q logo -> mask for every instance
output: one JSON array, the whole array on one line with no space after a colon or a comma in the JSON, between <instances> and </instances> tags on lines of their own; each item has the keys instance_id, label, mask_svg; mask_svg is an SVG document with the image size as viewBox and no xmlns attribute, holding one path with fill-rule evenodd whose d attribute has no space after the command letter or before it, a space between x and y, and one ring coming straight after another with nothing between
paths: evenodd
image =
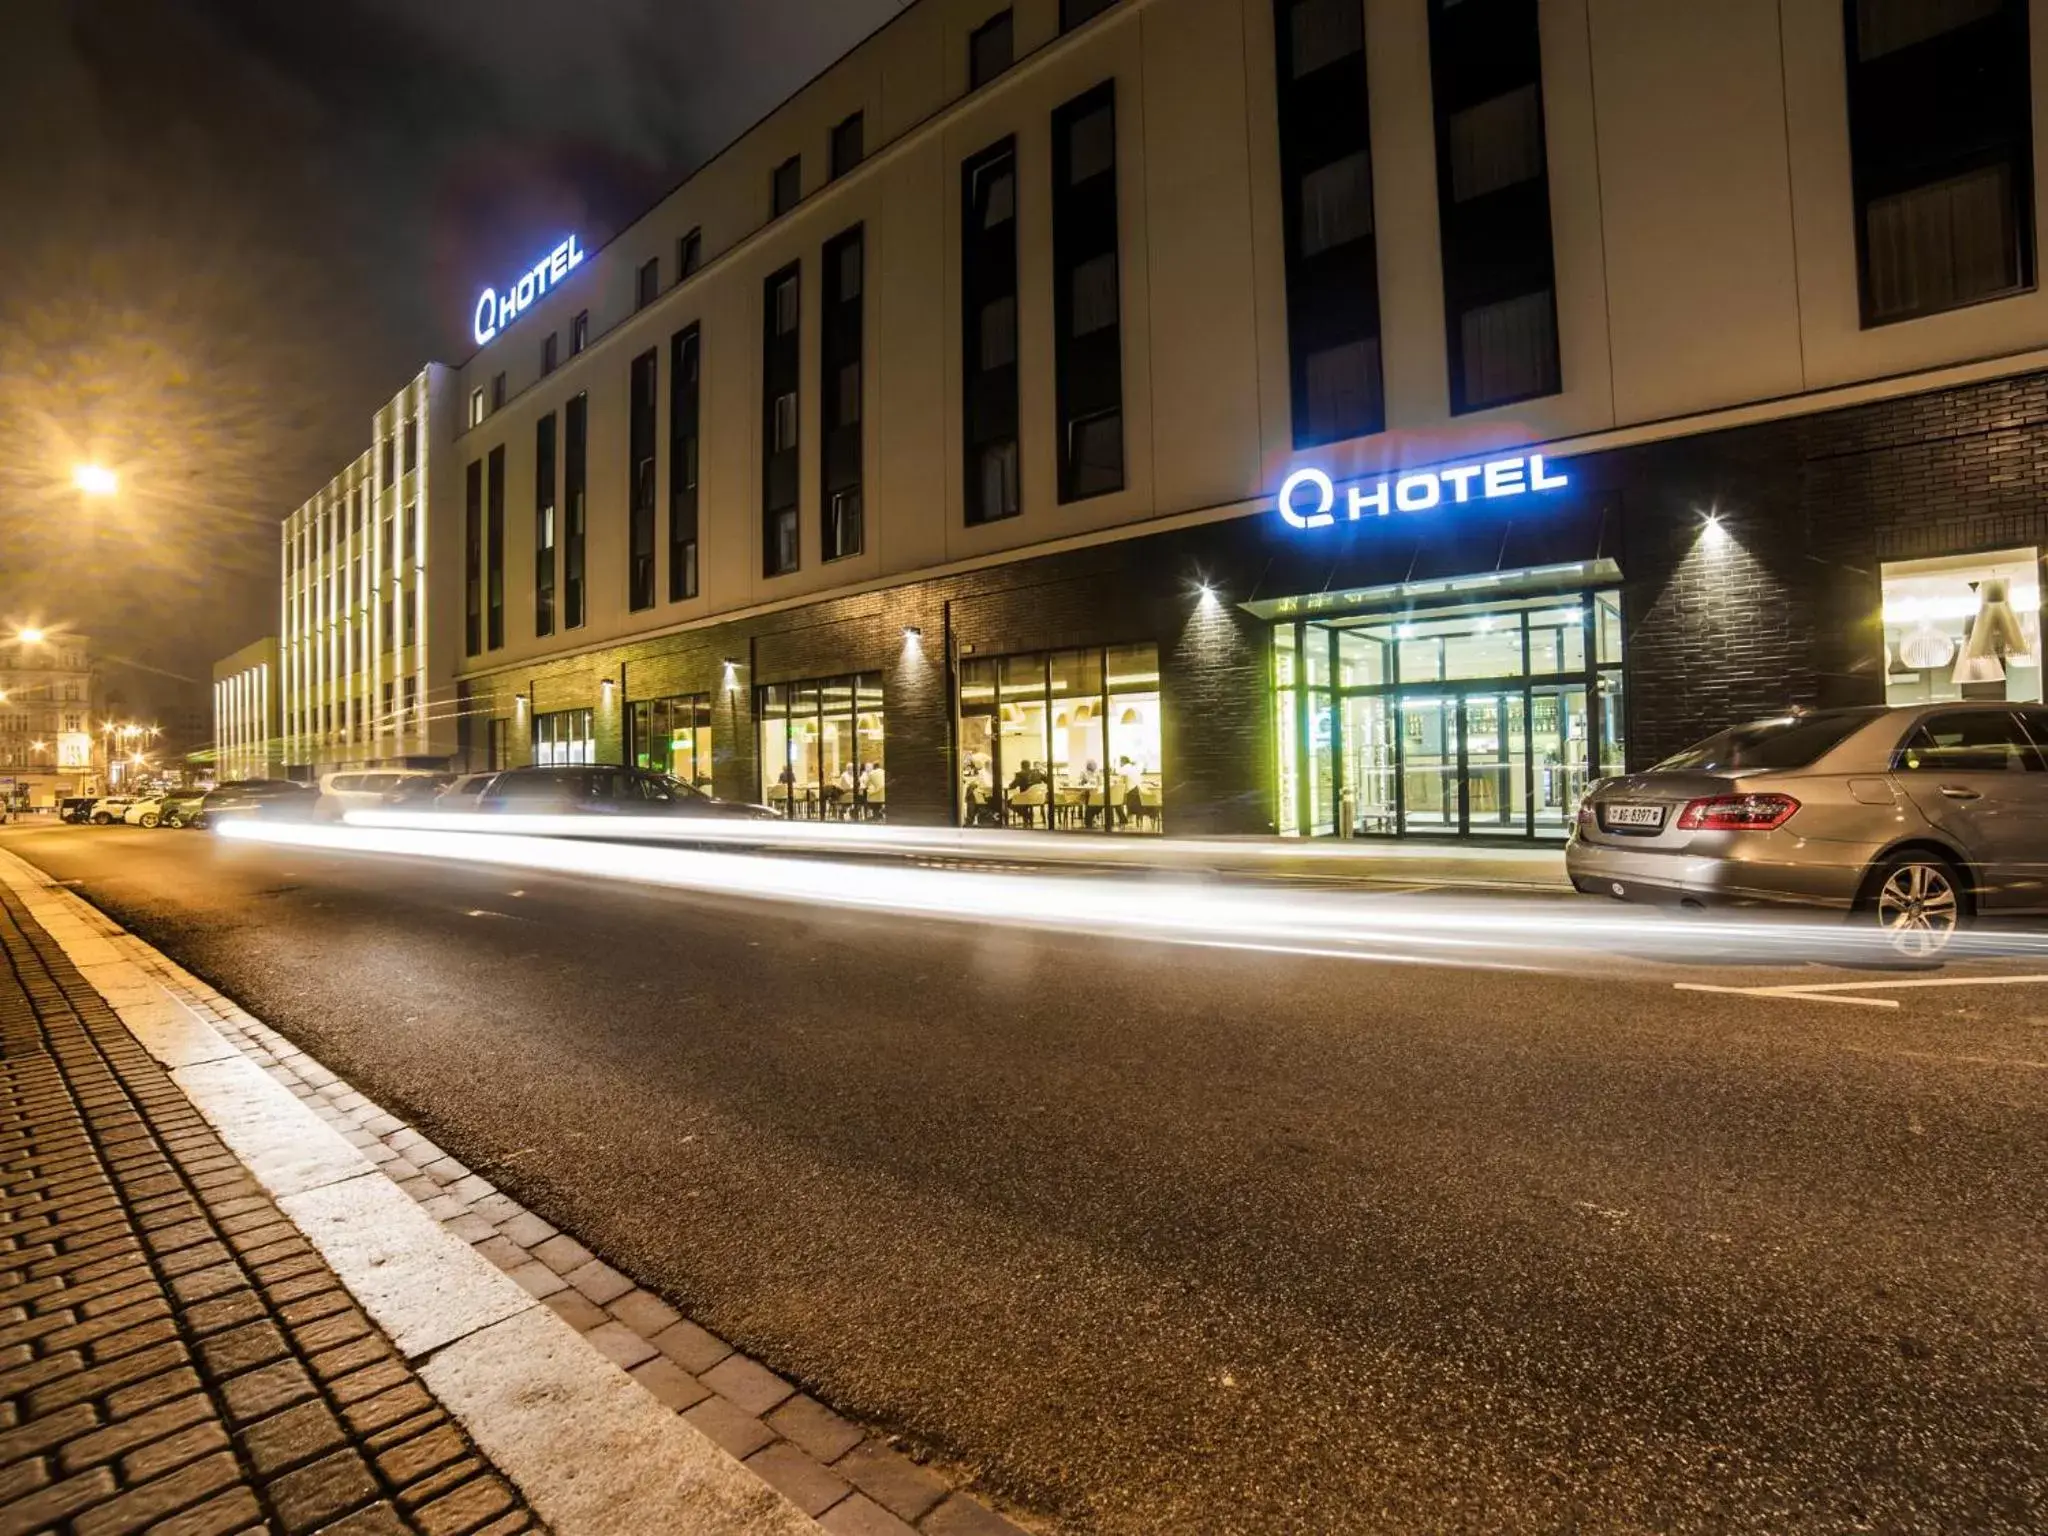
<instances>
[{"instance_id":1,"label":"q logo","mask_svg":"<svg viewBox=\"0 0 2048 1536\"><path fill-rule=\"evenodd\" d=\"M1336 496L1334 484L1326 473L1313 467L1296 470L1284 481L1278 492L1277 509L1289 524L1299 529L1313 529L1331 525L1334 520L1332 513ZM1310 487L1314 490L1316 505L1312 512L1304 513L1298 505L1301 492Z\"/></svg>"}]
</instances>

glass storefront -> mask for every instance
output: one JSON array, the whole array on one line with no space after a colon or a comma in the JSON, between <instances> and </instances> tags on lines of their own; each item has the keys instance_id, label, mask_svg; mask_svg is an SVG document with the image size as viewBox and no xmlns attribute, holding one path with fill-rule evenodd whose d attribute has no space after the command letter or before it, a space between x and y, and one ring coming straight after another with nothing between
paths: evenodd
<instances>
[{"instance_id":1,"label":"glass storefront","mask_svg":"<svg viewBox=\"0 0 2048 1536\"><path fill-rule=\"evenodd\" d=\"M959 812L961 824L1061 830L1158 833L1164 830L1160 676L1156 646L1136 645L965 659L960 663L958 696Z\"/></svg>"},{"instance_id":2,"label":"glass storefront","mask_svg":"<svg viewBox=\"0 0 2048 1536\"><path fill-rule=\"evenodd\" d=\"M764 686L757 691L763 799L771 808L792 819L884 820L888 795L884 759L884 695L880 673L865 674Z\"/></svg>"},{"instance_id":3,"label":"glass storefront","mask_svg":"<svg viewBox=\"0 0 2048 1536\"><path fill-rule=\"evenodd\" d=\"M595 763L593 709L584 708L535 715L531 735L533 741L532 762L538 766L550 766Z\"/></svg>"},{"instance_id":4,"label":"glass storefront","mask_svg":"<svg viewBox=\"0 0 2048 1536\"><path fill-rule=\"evenodd\" d=\"M1881 569L1886 702L1895 705L1962 699L2037 702L2043 700L2040 655L2040 581L2037 549L2020 548L1968 556L1884 563Z\"/></svg>"},{"instance_id":5,"label":"glass storefront","mask_svg":"<svg viewBox=\"0 0 2048 1536\"><path fill-rule=\"evenodd\" d=\"M1482 838L1563 838L1589 781L1623 768L1620 594L1608 589L1477 600L1446 594L1434 604L1404 595L1398 607L1280 623L1274 632L1279 827L1287 835L1413 835Z\"/></svg>"},{"instance_id":6,"label":"glass storefront","mask_svg":"<svg viewBox=\"0 0 2048 1536\"><path fill-rule=\"evenodd\" d=\"M636 767L670 775L709 793L712 785L711 728L711 702L708 694L635 701L630 706L630 736L629 759Z\"/></svg>"}]
</instances>

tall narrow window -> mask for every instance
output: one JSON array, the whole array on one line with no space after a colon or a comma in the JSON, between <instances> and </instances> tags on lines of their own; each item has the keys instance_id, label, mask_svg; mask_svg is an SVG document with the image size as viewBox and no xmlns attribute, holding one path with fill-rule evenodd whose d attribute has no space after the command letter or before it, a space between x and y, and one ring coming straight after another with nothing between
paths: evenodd
<instances>
[{"instance_id":1,"label":"tall narrow window","mask_svg":"<svg viewBox=\"0 0 2048 1536\"><path fill-rule=\"evenodd\" d=\"M563 620L565 628L576 629L585 623L585 564L588 395L580 393L568 401L564 413L564 481Z\"/></svg>"},{"instance_id":2,"label":"tall narrow window","mask_svg":"<svg viewBox=\"0 0 2048 1536\"><path fill-rule=\"evenodd\" d=\"M656 601L656 464L657 352L651 348L632 360L630 375L629 436L629 609L637 611L653 607Z\"/></svg>"},{"instance_id":3,"label":"tall narrow window","mask_svg":"<svg viewBox=\"0 0 2048 1536\"><path fill-rule=\"evenodd\" d=\"M381 468L380 485L388 489L394 483L396 472L396 437L386 436L381 445ZM494 407L502 402L502 386L497 390L498 398L494 399Z\"/></svg>"},{"instance_id":4,"label":"tall narrow window","mask_svg":"<svg viewBox=\"0 0 2048 1536\"><path fill-rule=\"evenodd\" d=\"M507 397L507 375L501 371L493 376L491 383L491 395L490 406L493 411L501 409ZM387 468L389 459L387 452Z\"/></svg>"},{"instance_id":5,"label":"tall narrow window","mask_svg":"<svg viewBox=\"0 0 2048 1536\"><path fill-rule=\"evenodd\" d=\"M771 276L765 284L763 379L763 492L764 574L772 576L797 570L800 558L798 426L800 359L800 268L794 264Z\"/></svg>"},{"instance_id":6,"label":"tall narrow window","mask_svg":"<svg viewBox=\"0 0 2048 1536\"><path fill-rule=\"evenodd\" d=\"M402 431L402 442L403 446L402 459L403 472L412 473L417 469L419 440L419 420L416 416L406 419Z\"/></svg>"},{"instance_id":7,"label":"tall narrow window","mask_svg":"<svg viewBox=\"0 0 2048 1536\"><path fill-rule=\"evenodd\" d=\"M1877 326L2025 291L2035 287L2032 139L2027 3L2014 0L1846 0L1849 114L1863 324Z\"/></svg>"},{"instance_id":8,"label":"tall narrow window","mask_svg":"<svg viewBox=\"0 0 2048 1536\"><path fill-rule=\"evenodd\" d=\"M1361 0L1275 0L1285 268L1294 444L1302 448L1378 432L1384 427L1378 285Z\"/></svg>"},{"instance_id":9,"label":"tall narrow window","mask_svg":"<svg viewBox=\"0 0 2048 1536\"><path fill-rule=\"evenodd\" d=\"M505 643L504 607L505 533L505 451L502 445L489 450L488 461L486 512L487 602L487 649L500 649Z\"/></svg>"},{"instance_id":10,"label":"tall narrow window","mask_svg":"<svg viewBox=\"0 0 2048 1536\"><path fill-rule=\"evenodd\" d=\"M1460 414L1554 393L1561 387L1541 78L1538 0L1430 0L1431 64L1437 146L1440 221L1452 411Z\"/></svg>"},{"instance_id":11,"label":"tall narrow window","mask_svg":"<svg viewBox=\"0 0 2048 1536\"><path fill-rule=\"evenodd\" d=\"M823 266L824 306L821 318L821 483L823 490L822 558L829 560L859 554L864 546L862 476L864 237L858 226L825 245Z\"/></svg>"},{"instance_id":12,"label":"tall narrow window","mask_svg":"<svg viewBox=\"0 0 2048 1536\"><path fill-rule=\"evenodd\" d=\"M557 417L552 411L537 421L535 443L535 501L534 546L535 600L534 619L536 636L548 636L554 632L556 591Z\"/></svg>"},{"instance_id":13,"label":"tall narrow window","mask_svg":"<svg viewBox=\"0 0 2048 1536\"><path fill-rule=\"evenodd\" d=\"M792 156L775 168L772 176L771 195L772 216L779 217L795 207L801 196L801 156Z\"/></svg>"},{"instance_id":14,"label":"tall narrow window","mask_svg":"<svg viewBox=\"0 0 2048 1536\"><path fill-rule=\"evenodd\" d=\"M680 601L696 597L699 590L698 542L699 511L701 350L699 328L692 326L672 337L670 348L670 460L669 601Z\"/></svg>"},{"instance_id":15,"label":"tall narrow window","mask_svg":"<svg viewBox=\"0 0 2048 1536\"><path fill-rule=\"evenodd\" d=\"M995 79L1009 68L1014 60L1013 10L1005 8L972 32L969 39L969 88L976 89Z\"/></svg>"},{"instance_id":16,"label":"tall narrow window","mask_svg":"<svg viewBox=\"0 0 2048 1536\"><path fill-rule=\"evenodd\" d=\"M1053 120L1056 404L1060 426L1060 500L1072 501L1123 489L1124 472L1119 305L1118 224L1114 87L1107 82L1057 110Z\"/></svg>"},{"instance_id":17,"label":"tall narrow window","mask_svg":"<svg viewBox=\"0 0 2048 1536\"><path fill-rule=\"evenodd\" d=\"M479 426L485 417L485 392L482 386L472 388L469 404L468 422L471 427Z\"/></svg>"},{"instance_id":18,"label":"tall narrow window","mask_svg":"<svg viewBox=\"0 0 2048 1536\"><path fill-rule=\"evenodd\" d=\"M833 129L830 145L830 173L834 180L845 175L856 167L864 157L864 121L862 112L855 112L842 121Z\"/></svg>"},{"instance_id":19,"label":"tall narrow window","mask_svg":"<svg viewBox=\"0 0 2048 1536\"><path fill-rule=\"evenodd\" d=\"M1019 387L1017 345L1017 304L1018 282L1015 142L1008 138L965 163L962 173L962 285L963 419L965 438L965 518L971 524L991 522L1017 514L1021 506L1019 475Z\"/></svg>"},{"instance_id":20,"label":"tall narrow window","mask_svg":"<svg viewBox=\"0 0 2048 1536\"><path fill-rule=\"evenodd\" d=\"M693 275L702 264L702 233L700 227L693 227L680 238L678 252L678 267L679 281Z\"/></svg>"},{"instance_id":21,"label":"tall narrow window","mask_svg":"<svg viewBox=\"0 0 2048 1536\"><path fill-rule=\"evenodd\" d=\"M659 291L659 257L651 257L638 268L636 275L636 308L644 308L655 300Z\"/></svg>"},{"instance_id":22,"label":"tall narrow window","mask_svg":"<svg viewBox=\"0 0 2048 1536\"><path fill-rule=\"evenodd\" d=\"M482 653L483 511L483 463L473 460L467 467L465 484L464 565L465 595L465 654L473 657Z\"/></svg>"},{"instance_id":23,"label":"tall narrow window","mask_svg":"<svg viewBox=\"0 0 2048 1536\"><path fill-rule=\"evenodd\" d=\"M570 352L572 356L577 355L587 348L589 336L589 314L587 310L576 313L571 322Z\"/></svg>"},{"instance_id":24,"label":"tall narrow window","mask_svg":"<svg viewBox=\"0 0 2048 1536\"><path fill-rule=\"evenodd\" d=\"M1109 8L1116 0L1060 0L1060 26L1063 33L1074 29Z\"/></svg>"},{"instance_id":25,"label":"tall narrow window","mask_svg":"<svg viewBox=\"0 0 2048 1536\"><path fill-rule=\"evenodd\" d=\"M552 373L558 365L558 346L559 336L558 332L550 331L544 339L542 348L541 371L543 376Z\"/></svg>"}]
</instances>

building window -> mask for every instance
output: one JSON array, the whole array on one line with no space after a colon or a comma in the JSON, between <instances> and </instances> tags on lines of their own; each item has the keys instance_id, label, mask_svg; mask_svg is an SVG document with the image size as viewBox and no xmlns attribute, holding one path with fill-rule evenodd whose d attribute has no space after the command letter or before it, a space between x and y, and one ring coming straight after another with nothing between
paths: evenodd
<instances>
[{"instance_id":1,"label":"building window","mask_svg":"<svg viewBox=\"0 0 2048 1536\"><path fill-rule=\"evenodd\" d=\"M852 171L864 157L864 124L862 112L855 112L840 122L832 131L830 143L830 176L837 179Z\"/></svg>"},{"instance_id":2,"label":"building window","mask_svg":"<svg viewBox=\"0 0 2048 1536\"><path fill-rule=\"evenodd\" d=\"M534 715L532 729L532 763L537 766L557 766L594 763L596 759L593 728L593 710L588 707Z\"/></svg>"},{"instance_id":3,"label":"building window","mask_svg":"<svg viewBox=\"0 0 2048 1536\"><path fill-rule=\"evenodd\" d=\"M487 587L487 649L501 649L505 642L504 606L505 542L505 449L500 445L491 449L488 458L486 527Z\"/></svg>"},{"instance_id":4,"label":"building window","mask_svg":"<svg viewBox=\"0 0 2048 1536\"><path fill-rule=\"evenodd\" d=\"M563 623L570 630L585 624L586 455L588 395L580 393L567 402L564 413L565 434L563 503L564 515Z\"/></svg>"},{"instance_id":5,"label":"building window","mask_svg":"<svg viewBox=\"0 0 2048 1536\"><path fill-rule=\"evenodd\" d=\"M408 676L403 680L402 695L403 715L400 724L402 730L406 722L418 723L418 681L416 676Z\"/></svg>"},{"instance_id":6,"label":"building window","mask_svg":"<svg viewBox=\"0 0 2048 1536\"><path fill-rule=\"evenodd\" d=\"M1555 316L1554 270L1541 87L1537 0L1495 0L1484 6L1452 0L1430 0L1431 70L1437 145L1440 220L1452 410L1462 414L1557 392L1562 387Z\"/></svg>"},{"instance_id":7,"label":"building window","mask_svg":"<svg viewBox=\"0 0 2048 1536\"><path fill-rule=\"evenodd\" d=\"M418 552L418 507L415 501L406 506L404 516L404 542L408 558L416 557Z\"/></svg>"},{"instance_id":8,"label":"building window","mask_svg":"<svg viewBox=\"0 0 2048 1536\"><path fill-rule=\"evenodd\" d=\"M670 348L671 363L670 460L669 601L681 601L698 596L701 352L699 327L692 326L672 337Z\"/></svg>"},{"instance_id":9,"label":"building window","mask_svg":"<svg viewBox=\"0 0 2048 1536\"><path fill-rule=\"evenodd\" d=\"M420 422L418 417L411 417L405 421L402 431L403 453L403 472L409 474L415 472L418 466Z\"/></svg>"},{"instance_id":10,"label":"building window","mask_svg":"<svg viewBox=\"0 0 2048 1536\"><path fill-rule=\"evenodd\" d=\"M1056 398L1060 422L1060 500L1066 502L1118 491L1124 486L1123 435L1121 412L1121 336L1118 318L1118 218L1113 84L1105 84L1057 110L1053 120Z\"/></svg>"},{"instance_id":11,"label":"building window","mask_svg":"<svg viewBox=\"0 0 2048 1536\"><path fill-rule=\"evenodd\" d=\"M958 812L962 824L1073 831L1158 832L1164 828L1160 674L1156 646L1136 645L962 660L957 710L960 759Z\"/></svg>"},{"instance_id":12,"label":"building window","mask_svg":"<svg viewBox=\"0 0 2048 1536\"><path fill-rule=\"evenodd\" d=\"M801 196L801 170L800 155L793 155L776 167L772 175L771 192L772 217L781 217L796 206Z\"/></svg>"},{"instance_id":13,"label":"building window","mask_svg":"<svg viewBox=\"0 0 2048 1536\"><path fill-rule=\"evenodd\" d=\"M1006 8L995 15L971 33L969 40L969 89L977 89L993 80L1006 71L1014 61L1013 11Z\"/></svg>"},{"instance_id":14,"label":"building window","mask_svg":"<svg viewBox=\"0 0 2048 1536\"><path fill-rule=\"evenodd\" d=\"M710 696L702 694L632 702L629 712L628 762L639 769L666 774L709 793L712 788L712 725Z\"/></svg>"},{"instance_id":15,"label":"building window","mask_svg":"<svg viewBox=\"0 0 2048 1536\"><path fill-rule=\"evenodd\" d=\"M1901 0L1846 0L1849 114L1863 325L1881 325L2033 289L2035 264L2028 7L2023 0L1944 0L1937 4Z\"/></svg>"},{"instance_id":16,"label":"building window","mask_svg":"<svg viewBox=\"0 0 2048 1536\"><path fill-rule=\"evenodd\" d=\"M2019 548L1977 555L1883 563L1881 570L1886 704L1895 706L1964 699L2040 702L2043 697L2040 642L2041 581L2038 549Z\"/></svg>"},{"instance_id":17,"label":"building window","mask_svg":"<svg viewBox=\"0 0 2048 1536\"><path fill-rule=\"evenodd\" d=\"M1362 8L1358 0L1275 0L1288 335L1294 444L1303 448L1378 432L1384 427L1378 285Z\"/></svg>"},{"instance_id":18,"label":"building window","mask_svg":"<svg viewBox=\"0 0 2048 1536\"><path fill-rule=\"evenodd\" d=\"M483 465L481 461L473 461L467 466L465 486L465 654L473 657L482 653L483 529Z\"/></svg>"},{"instance_id":19,"label":"building window","mask_svg":"<svg viewBox=\"0 0 2048 1536\"><path fill-rule=\"evenodd\" d=\"M382 440L380 458L381 465L380 486L387 488L395 484L396 472L396 441L394 436L387 436Z\"/></svg>"},{"instance_id":20,"label":"building window","mask_svg":"<svg viewBox=\"0 0 2048 1536\"><path fill-rule=\"evenodd\" d=\"M1062 33L1069 32L1111 7L1116 0L1060 0L1060 29Z\"/></svg>"},{"instance_id":21,"label":"building window","mask_svg":"<svg viewBox=\"0 0 2048 1536\"><path fill-rule=\"evenodd\" d=\"M886 812L884 691L880 673L867 674L761 687L758 691L757 710L764 801L773 809L792 819L883 820Z\"/></svg>"},{"instance_id":22,"label":"building window","mask_svg":"<svg viewBox=\"0 0 2048 1536\"><path fill-rule=\"evenodd\" d=\"M963 420L967 466L965 520L974 525L1013 516L1021 509L1018 478L1019 388L1017 357L1017 303L1018 283L1015 142L1009 138L964 163L962 171Z\"/></svg>"},{"instance_id":23,"label":"building window","mask_svg":"<svg viewBox=\"0 0 2048 1536\"><path fill-rule=\"evenodd\" d=\"M772 576L796 571L800 562L798 441L800 356L800 268L792 264L766 281L764 313L763 401L764 407L763 452L764 574Z\"/></svg>"},{"instance_id":24,"label":"building window","mask_svg":"<svg viewBox=\"0 0 2048 1536\"><path fill-rule=\"evenodd\" d=\"M493 376L491 383L491 410L496 411L503 407L507 395L506 374L501 371Z\"/></svg>"},{"instance_id":25,"label":"building window","mask_svg":"<svg viewBox=\"0 0 2048 1536\"><path fill-rule=\"evenodd\" d=\"M587 310L574 315L571 326L570 349L571 356L578 355L587 348L589 337L589 314Z\"/></svg>"},{"instance_id":26,"label":"building window","mask_svg":"<svg viewBox=\"0 0 2048 1536\"><path fill-rule=\"evenodd\" d=\"M550 331L544 339L542 347L541 372L543 376L550 374L558 367L558 352L559 332Z\"/></svg>"},{"instance_id":27,"label":"building window","mask_svg":"<svg viewBox=\"0 0 2048 1536\"><path fill-rule=\"evenodd\" d=\"M629 498L629 610L640 611L656 605L656 417L658 382L658 355L652 348L634 358L630 367L628 484Z\"/></svg>"},{"instance_id":28,"label":"building window","mask_svg":"<svg viewBox=\"0 0 2048 1536\"><path fill-rule=\"evenodd\" d=\"M414 590L409 599L403 601L403 628L405 645L412 646L417 642L418 620L420 608L425 600L424 586Z\"/></svg>"},{"instance_id":29,"label":"building window","mask_svg":"<svg viewBox=\"0 0 2048 1536\"><path fill-rule=\"evenodd\" d=\"M552 635L555 625L557 514L557 418L551 411L536 423L535 452L535 512L534 535L535 597L534 623L536 637Z\"/></svg>"},{"instance_id":30,"label":"building window","mask_svg":"<svg viewBox=\"0 0 2048 1536\"><path fill-rule=\"evenodd\" d=\"M862 432L864 231L858 226L827 243L823 255L824 304L821 319L821 481L824 505L821 558L828 560L859 554L863 548L862 503L863 467Z\"/></svg>"},{"instance_id":31,"label":"building window","mask_svg":"<svg viewBox=\"0 0 2048 1536\"><path fill-rule=\"evenodd\" d=\"M482 387L476 387L471 390L469 406L469 424L472 428L481 424L485 416L485 393Z\"/></svg>"},{"instance_id":32,"label":"building window","mask_svg":"<svg viewBox=\"0 0 2048 1536\"><path fill-rule=\"evenodd\" d=\"M639 267L636 276L636 308L644 308L656 300L659 290L659 257L651 257Z\"/></svg>"},{"instance_id":33,"label":"building window","mask_svg":"<svg viewBox=\"0 0 2048 1536\"><path fill-rule=\"evenodd\" d=\"M678 282L694 274L701 267L702 255L702 229L694 226L678 240Z\"/></svg>"}]
</instances>

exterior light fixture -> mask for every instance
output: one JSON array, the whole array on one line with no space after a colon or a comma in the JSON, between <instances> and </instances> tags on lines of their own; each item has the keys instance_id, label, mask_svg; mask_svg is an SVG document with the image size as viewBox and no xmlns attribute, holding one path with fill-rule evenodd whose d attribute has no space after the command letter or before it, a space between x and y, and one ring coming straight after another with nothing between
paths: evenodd
<instances>
[{"instance_id":1,"label":"exterior light fixture","mask_svg":"<svg viewBox=\"0 0 2048 1536\"><path fill-rule=\"evenodd\" d=\"M85 495L96 497L111 497L118 491L118 476L110 469L102 465L91 463L83 463L73 467L73 485Z\"/></svg>"},{"instance_id":2,"label":"exterior light fixture","mask_svg":"<svg viewBox=\"0 0 2048 1536\"><path fill-rule=\"evenodd\" d=\"M45 638L45 631L37 627L26 627L18 631L17 639L21 642L31 645L42 644Z\"/></svg>"},{"instance_id":3,"label":"exterior light fixture","mask_svg":"<svg viewBox=\"0 0 2048 1536\"><path fill-rule=\"evenodd\" d=\"M1721 520L1717 511L1710 511L1705 516L1702 527L1702 540L1709 549L1717 549L1726 543L1729 535Z\"/></svg>"},{"instance_id":4,"label":"exterior light fixture","mask_svg":"<svg viewBox=\"0 0 2048 1536\"><path fill-rule=\"evenodd\" d=\"M904 627L903 636L906 646L916 646L920 643L922 634L921 626L910 625Z\"/></svg>"}]
</instances>

